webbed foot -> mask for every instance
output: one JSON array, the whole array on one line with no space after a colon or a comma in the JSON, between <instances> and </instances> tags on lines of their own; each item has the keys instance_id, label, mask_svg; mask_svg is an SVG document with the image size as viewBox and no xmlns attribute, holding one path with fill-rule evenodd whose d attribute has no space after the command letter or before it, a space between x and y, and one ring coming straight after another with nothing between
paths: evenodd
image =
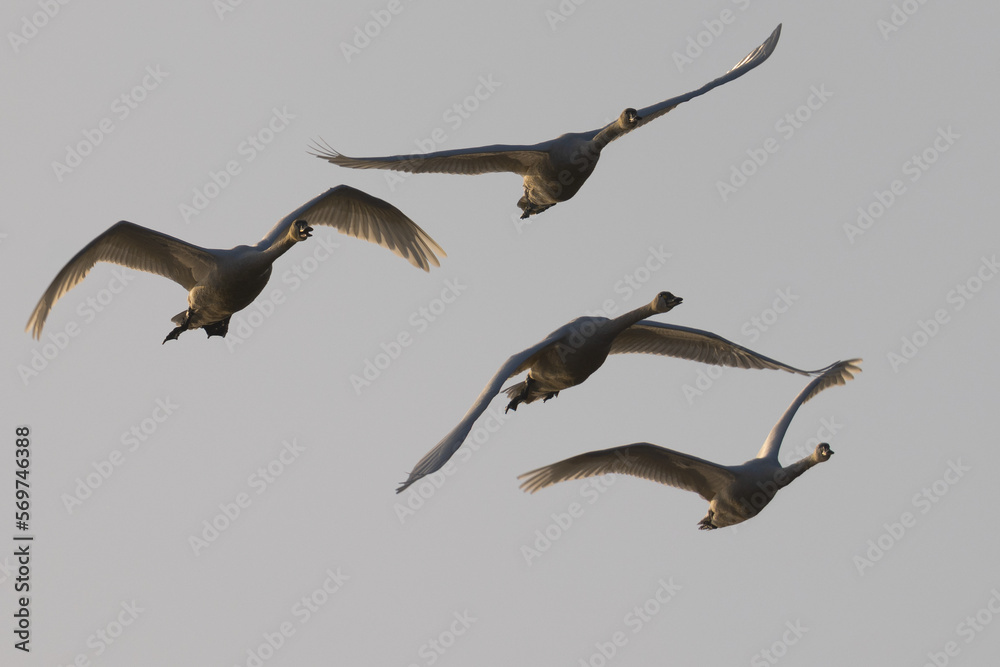
<instances>
[{"instance_id":1,"label":"webbed foot","mask_svg":"<svg viewBox=\"0 0 1000 667\"><path fill-rule=\"evenodd\" d=\"M230 316L221 321L206 325L202 328L205 330L207 337L217 336L224 337L226 336L231 317L231 314Z\"/></svg>"},{"instance_id":2,"label":"webbed foot","mask_svg":"<svg viewBox=\"0 0 1000 667\"><path fill-rule=\"evenodd\" d=\"M178 339L181 333L187 330L187 326L179 326L170 331L161 344L165 344L168 340L174 340Z\"/></svg>"},{"instance_id":3,"label":"webbed foot","mask_svg":"<svg viewBox=\"0 0 1000 667\"><path fill-rule=\"evenodd\" d=\"M176 340L179 336L182 333L190 328L191 310L187 309L172 318L172 322L179 326L169 332L162 343L163 344L170 340Z\"/></svg>"}]
</instances>

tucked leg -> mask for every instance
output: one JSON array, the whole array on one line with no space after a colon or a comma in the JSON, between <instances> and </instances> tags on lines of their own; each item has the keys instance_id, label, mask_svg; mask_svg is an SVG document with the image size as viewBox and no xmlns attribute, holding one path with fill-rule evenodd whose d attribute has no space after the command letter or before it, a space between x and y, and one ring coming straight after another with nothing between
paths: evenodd
<instances>
[{"instance_id":1,"label":"tucked leg","mask_svg":"<svg viewBox=\"0 0 1000 667\"><path fill-rule=\"evenodd\" d=\"M176 340L179 336L182 333L190 328L191 311L189 309L173 317L172 320L178 326L171 330L164 339L163 344L170 340Z\"/></svg>"},{"instance_id":2,"label":"tucked leg","mask_svg":"<svg viewBox=\"0 0 1000 667\"><path fill-rule=\"evenodd\" d=\"M216 336L225 337L228 331L231 315L220 321L202 326L208 337Z\"/></svg>"},{"instance_id":3,"label":"tucked leg","mask_svg":"<svg viewBox=\"0 0 1000 667\"><path fill-rule=\"evenodd\" d=\"M505 410L506 413L512 410L516 411L518 406L524 402L530 402L531 387L534 381L529 375L523 382L510 388L507 392L508 396L512 399L508 404Z\"/></svg>"}]
</instances>

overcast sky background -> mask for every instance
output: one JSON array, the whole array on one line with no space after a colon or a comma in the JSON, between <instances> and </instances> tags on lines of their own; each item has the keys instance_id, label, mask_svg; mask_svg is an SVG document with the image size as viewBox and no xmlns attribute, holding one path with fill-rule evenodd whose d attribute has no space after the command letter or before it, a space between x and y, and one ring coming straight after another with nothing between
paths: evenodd
<instances>
[{"instance_id":1,"label":"overcast sky background","mask_svg":"<svg viewBox=\"0 0 1000 667\"><path fill-rule=\"evenodd\" d=\"M986 664L1000 646L996 447L997 279L997 7L994 3L598 2L515 1L480 7L458 2L244 2L226 12L220 2L67 4L45 21L41 2L4 4L2 179L6 214L1 223L5 455L0 458L3 534L13 537L14 427L31 427L31 655L13 650L14 546L0 559L5 662L31 665L254 664L480 665L903 664ZM750 523L706 533L696 530L707 504L694 494L623 476L608 484L568 482L530 496L518 489L517 474L587 451L645 440L726 464L747 461L806 380L786 373L710 368L646 355L613 357L588 382L473 433L450 476L398 496L392 492L417 460L454 426L501 363L574 317L610 306L619 314L648 302L662 289L684 297L683 305L656 319L706 329L801 368L864 356L863 374L804 405L788 432L781 459L795 460L823 438L837 454L790 486ZM266 293L234 319L226 341L195 331L161 347L186 294L169 280L132 271L124 289L117 268L102 264L54 307L40 342L22 330L39 296L70 256L122 218L212 248L255 242L280 218L329 187L345 182L396 204L447 249L442 266L425 275L385 250L324 228L277 261ZM384 155L502 143L532 143L600 126L622 112L692 90L719 76L764 40L779 22L784 32L766 64L611 145L578 196L522 224L519 176L413 175L341 169L306 154L319 137L349 155ZM74 167L66 156L89 136L101 139ZM385 368L366 386L351 381L376 361ZM205 522L227 527L208 540Z\"/></svg>"}]
</instances>

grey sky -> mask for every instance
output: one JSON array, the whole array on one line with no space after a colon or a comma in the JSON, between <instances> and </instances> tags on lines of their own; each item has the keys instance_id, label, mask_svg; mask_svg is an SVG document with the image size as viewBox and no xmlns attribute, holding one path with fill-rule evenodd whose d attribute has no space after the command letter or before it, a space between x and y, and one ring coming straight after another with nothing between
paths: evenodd
<instances>
[{"instance_id":1,"label":"grey sky","mask_svg":"<svg viewBox=\"0 0 1000 667\"><path fill-rule=\"evenodd\" d=\"M2 177L7 215L0 225L5 326L3 508L13 537L13 444L18 424L32 429L32 652L26 657L11 646L15 600L12 547L0 558L5 664L254 664L503 665L924 664L943 655L955 665L987 664L1000 645L997 504L995 427L1000 236L996 231L997 7L990 3L773 3L509 2L481 8L458 2L274 3L221 1L173 4L16 2L4 5ZM783 462L827 440L836 456L795 482L752 522L708 533L696 530L706 504L693 494L631 478L561 484L529 497L518 489L517 474L584 452L643 440L727 464L748 460L806 379L783 373L724 369L644 355L613 357L588 382L475 429L452 475L393 494L411 466L453 427L503 360L580 314L637 308L662 289L684 297L683 305L656 319L709 330L800 368L864 356L864 372L847 386L829 389L799 410L786 439ZM270 287L233 321L226 341L193 331L161 347L186 294L169 280L102 264L53 308L40 342L21 329L58 268L92 238L122 218L213 248L255 242L280 218L329 187L342 182L387 199L424 228L449 254L427 275L383 249L323 228L277 261ZM383 155L501 143L530 143L599 126L622 112L686 92L724 73L782 23L781 41L768 63L614 143L577 197L521 222L517 176L398 175L338 168L305 153L318 137L349 155Z\"/></svg>"}]
</instances>

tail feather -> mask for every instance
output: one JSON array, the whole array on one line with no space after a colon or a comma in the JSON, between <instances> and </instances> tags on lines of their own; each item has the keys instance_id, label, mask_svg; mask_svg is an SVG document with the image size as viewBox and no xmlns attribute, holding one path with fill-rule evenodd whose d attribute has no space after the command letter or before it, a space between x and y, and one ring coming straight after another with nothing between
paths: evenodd
<instances>
[{"instance_id":1,"label":"tail feather","mask_svg":"<svg viewBox=\"0 0 1000 667\"><path fill-rule=\"evenodd\" d=\"M529 399L527 389L528 381L524 380L509 387L503 390L507 397L512 400L520 398L522 402L530 402Z\"/></svg>"}]
</instances>

